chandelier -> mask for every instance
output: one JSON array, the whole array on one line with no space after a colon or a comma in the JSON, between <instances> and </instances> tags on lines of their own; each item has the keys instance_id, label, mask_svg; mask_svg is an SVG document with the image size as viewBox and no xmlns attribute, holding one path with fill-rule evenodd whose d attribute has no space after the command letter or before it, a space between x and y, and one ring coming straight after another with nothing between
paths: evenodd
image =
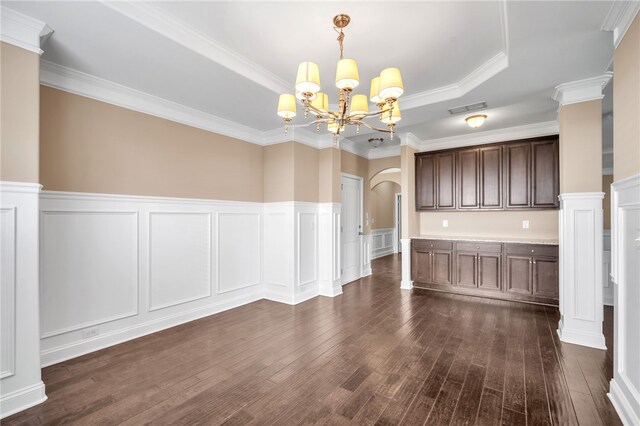
<instances>
[{"instance_id":1,"label":"chandelier","mask_svg":"<svg viewBox=\"0 0 640 426\"><path fill-rule=\"evenodd\" d=\"M290 127L305 127L316 123L316 131L320 130L321 125L326 125L329 132L333 134L333 147L339 147L339 134L344 131L347 125L354 125L358 134L361 125L373 130L389 133L392 140L396 123L402 119L397 99L402 95L404 90L400 70L396 68L387 68L371 81L369 100L365 94L351 94L359 84L359 75L357 62L353 59L345 59L343 54L344 28L350 23L350 17L345 14L339 14L333 18L334 30L339 34L337 38L340 50L340 59L337 65L335 83L338 90L339 101L337 111L330 110L328 94L320 92L320 78L318 64L311 62L303 62L299 65L295 86L296 94L280 94L277 114L284 119L285 135ZM300 101L304 109L305 120L310 113L316 118L307 124L295 125L290 124L296 114L296 99ZM363 120L377 116L384 127L378 127ZM369 112L368 100L378 107L375 111Z\"/></svg>"}]
</instances>

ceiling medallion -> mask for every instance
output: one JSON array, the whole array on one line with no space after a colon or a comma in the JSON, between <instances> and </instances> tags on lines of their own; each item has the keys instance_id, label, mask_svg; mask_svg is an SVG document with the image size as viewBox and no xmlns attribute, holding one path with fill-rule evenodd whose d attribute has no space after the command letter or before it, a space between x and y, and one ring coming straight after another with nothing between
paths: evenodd
<instances>
[{"instance_id":1,"label":"ceiling medallion","mask_svg":"<svg viewBox=\"0 0 640 426\"><path fill-rule=\"evenodd\" d=\"M369 98L363 94L351 94L359 84L359 75L357 62L353 59L345 59L343 53L344 29L352 20L347 14L339 14L333 18L334 29L338 34L340 57L337 67L335 82L338 92L339 103L337 111L330 111L328 94L320 92L320 80L318 64L311 62L303 62L299 65L295 86L296 94L280 94L277 114L284 119L285 135L290 127L305 127L315 123L317 132L322 124L326 124L328 131L332 133L334 146L339 147L339 134L344 131L347 125L354 125L358 134L361 124L373 130L390 133L392 141L396 123L402 119L397 100L404 92L400 70L396 68L387 68L371 81ZM291 121L296 115L296 98L303 104L305 119L310 112L316 119L310 123L299 125L290 125ZM377 116L385 128L380 128L368 123L364 119ZM369 112L368 100L377 105L377 110Z\"/></svg>"},{"instance_id":2,"label":"ceiling medallion","mask_svg":"<svg viewBox=\"0 0 640 426\"><path fill-rule=\"evenodd\" d=\"M477 115L473 115L466 118L464 119L471 128L478 128L482 126L486 120L487 119L487 115L481 114Z\"/></svg>"}]
</instances>

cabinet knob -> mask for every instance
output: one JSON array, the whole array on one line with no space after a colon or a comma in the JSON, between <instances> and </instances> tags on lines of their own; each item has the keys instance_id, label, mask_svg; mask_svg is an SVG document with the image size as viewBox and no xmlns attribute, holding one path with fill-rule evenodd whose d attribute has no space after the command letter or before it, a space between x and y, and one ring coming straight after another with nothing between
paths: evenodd
<instances>
[{"instance_id":1,"label":"cabinet knob","mask_svg":"<svg viewBox=\"0 0 640 426\"><path fill-rule=\"evenodd\" d=\"M479 246L476 246L476 249L479 249Z\"/></svg>"},{"instance_id":2,"label":"cabinet knob","mask_svg":"<svg viewBox=\"0 0 640 426\"><path fill-rule=\"evenodd\" d=\"M431 244L430 247L433 247L433 244Z\"/></svg>"},{"instance_id":3,"label":"cabinet knob","mask_svg":"<svg viewBox=\"0 0 640 426\"><path fill-rule=\"evenodd\" d=\"M533 253L536 251L533 249L530 251Z\"/></svg>"}]
</instances>

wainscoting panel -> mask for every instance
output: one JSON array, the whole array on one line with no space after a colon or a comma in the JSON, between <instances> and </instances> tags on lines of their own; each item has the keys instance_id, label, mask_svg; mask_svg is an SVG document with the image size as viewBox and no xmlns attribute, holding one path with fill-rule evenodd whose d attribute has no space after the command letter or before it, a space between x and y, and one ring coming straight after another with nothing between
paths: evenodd
<instances>
[{"instance_id":1,"label":"wainscoting panel","mask_svg":"<svg viewBox=\"0 0 640 426\"><path fill-rule=\"evenodd\" d=\"M211 213L170 213L152 212L149 216L150 225L149 236L149 281L150 285L149 300L149 310L151 311L211 296L212 288Z\"/></svg>"},{"instance_id":2,"label":"wainscoting panel","mask_svg":"<svg viewBox=\"0 0 640 426\"><path fill-rule=\"evenodd\" d=\"M261 285L261 246L262 230L261 226L262 214L218 213L218 244L217 248L218 260L217 264L218 272L218 293L224 293L253 286Z\"/></svg>"},{"instance_id":3,"label":"wainscoting panel","mask_svg":"<svg viewBox=\"0 0 640 426\"><path fill-rule=\"evenodd\" d=\"M317 265L318 261L317 244L317 213L314 212L310 213L298 213L298 287L317 283Z\"/></svg>"},{"instance_id":4,"label":"wainscoting panel","mask_svg":"<svg viewBox=\"0 0 640 426\"><path fill-rule=\"evenodd\" d=\"M632 176L612 183L612 231L612 277L615 291L614 328L614 373L610 385L609 396L624 425L640 425L640 361L640 330L638 326L640 322L640 265L640 194L640 174Z\"/></svg>"},{"instance_id":5,"label":"wainscoting panel","mask_svg":"<svg viewBox=\"0 0 640 426\"><path fill-rule=\"evenodd\" d=\"M319 224L318 228L319 238L318 244L319 256L319 291L322 296L334 297L342 293L341 277L340 270L340 226L341 220L340 216L341 204L325 203L319 204Z\"/></svg>"},{"instance_id":6,"label":"wainscoting panel","mask_svg":"<svg viewBox=\"0 0 640 426\"><path fill-rule=\"evenodd\" d=\"M15 301L16 279L15 268L16 264L15 251L16 245L15 208L2 208L0 211L0 234L2 237L0 241L0 305L0 379L11 376L15 373Z\"/></svg>"},{"instance_id":7,"label":"wainscoting panel","mask_svg":"<svg viewBox=\"0 0 640 426\"><path fill-rule=\"evenodd\" d=\"M138 310L138 227L137 212L123 211L43 211L41 215L41 298L47 303L42 303L42 338L49 337L136 315Z\"/></svg>"},{"instance_id":8,"label":"wainscoting panel","mask_svg":"<svg viewBox=\"0 0 640 426\"><path fill-rule=\"evenodd\" d=\"M55 192L45 191L41 197L41 308L42 318L41 365L52 364L166 328L258 300L263 297L261 244L263 203L232 202L209 200Z\"/></svg>"},{"instance_id":9,"label":"wainscoting panel","mask_svg":"<svg viewBox=\"0 0 640 426\"><path fill-rule=\"evenodd\" d=\"M371 250L372 254L372 259L374 259L388 255L394 253L394 242L395 228L388 228L386 229L378 229L372 230L372 246Z\"/></svg>"},{"instance_id":10,"label":"wainscoting panel","mask_svg":"<svg viewBox=\"0 0 640 426\"><path fill-rule=\"evenodd\" d=\"M291 285L289 272L293 267L290 250L291 246L291 229L288 228L293 220L289 211L273 211L273 209L265 207L264 224L264 282L266 286L271 286L290 287Z\"/></svg>"}]
</instances>

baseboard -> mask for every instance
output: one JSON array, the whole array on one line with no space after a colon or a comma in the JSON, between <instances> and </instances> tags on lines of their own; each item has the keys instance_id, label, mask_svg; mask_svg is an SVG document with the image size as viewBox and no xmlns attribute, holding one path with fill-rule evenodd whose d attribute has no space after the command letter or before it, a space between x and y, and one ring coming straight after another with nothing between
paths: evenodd
<instances>
[{"instance_id":1,"label":"baseboard","mask_svg":"<svg viewBox=\"0 0 640 426\"><path fill-rule=\"evenodd\" d=\"M584 346L593 348L598 349L607 350L604 337L601 333L599 335L574 331L563 329L561 325L560 325L557 331L559 337L562 342Z\"/></svg>"},{"instance_id":2,"label":"baseboard","mask_svg":"<svg viewBox=\"0 0 640 426\"><path fill-rule=\"evenodd\" d=\"M34 385L26 387L2 396L0 400L0 419L4 418L44 402L47 398L45 391L45 384L41 381Z\"/></svg>"},{"instance_id":3,"label":"baseboard","mask_svg":"<svg viewBox=\"0 0 640 426\"><path fill-rule=\"evenodd\" d=\"M375 259L376 259L393 254L395 254L394 253L393 247L390 247L389 249L377 252L374 249L372 256L372 260ZM397 251L395 252L396 254L397 252Z\"/></svg>"},{"instance_id":4,"label":"baseboard","mask_svg":"<svg viewBox=\"0 0 640 426\"><path fill-rule=\"evenodd\" d=\"M634 412L632 404L626 397L624 393L616 381L613 378L610 382L610 391L607 395L619 416L623 424L628 426L635 425L640 425L640 417Z\"/></svg>"},{"instance_id":5,"label":"baseboard","mask_svg":"<svg viewBox=\"0 0 640 426\"><path fill-rule=\"evenodd\" d=\"M41 352L41 365L44 367L112 346L150 334L179 325L257 301L263 298L262 289L252 294L246 295L233 299L215 303L173 315L157 319L98 336L94 338L75 342L46 350Z\"/></svg>"},{"instance_id":6,"label":"baseboard","mask_svg":"<svg viewBox=\"0 0 640 426\"><path fill-rule=\"evenodd\" d=\"M411 290L413 287L413 281L411 280L403 280L402 279L400 288L406 290Z\"/></svg>"},{"instance_id":7,"label":"baseboard","mask_svg":"<svg viewBox=\"0 0 640 426\"><path fill-rule=\"evenodd\" d=\"M319 296L319 289L317 284L307 286L308 288L298 293L294 296L294 304L298 304L304 302L313 298Z\"/></svg>"},{"instance_id":8,"label":"baseboard","mask_svg":"<svg viewBox=\"0 0 640 426\"><path fill-rule=\"evenodd\" d=\"M335 297L342 294L342 286L340 280L334 281L336 282L330 283L330 282L323 286L321 283L319 294L320 296L331 297Z\"/></svg>"},{"instance_id":9,"label":"baseboard","mask_svg":"<svg viewBox=\"0 0 640 426\"><path fill-rule=\"evenodd\" d=\"M364 277L372 275L372 270L370 265L369 263L369 267L365 268L363 271L362 277Z\"/></svg>"}]
</instances>

